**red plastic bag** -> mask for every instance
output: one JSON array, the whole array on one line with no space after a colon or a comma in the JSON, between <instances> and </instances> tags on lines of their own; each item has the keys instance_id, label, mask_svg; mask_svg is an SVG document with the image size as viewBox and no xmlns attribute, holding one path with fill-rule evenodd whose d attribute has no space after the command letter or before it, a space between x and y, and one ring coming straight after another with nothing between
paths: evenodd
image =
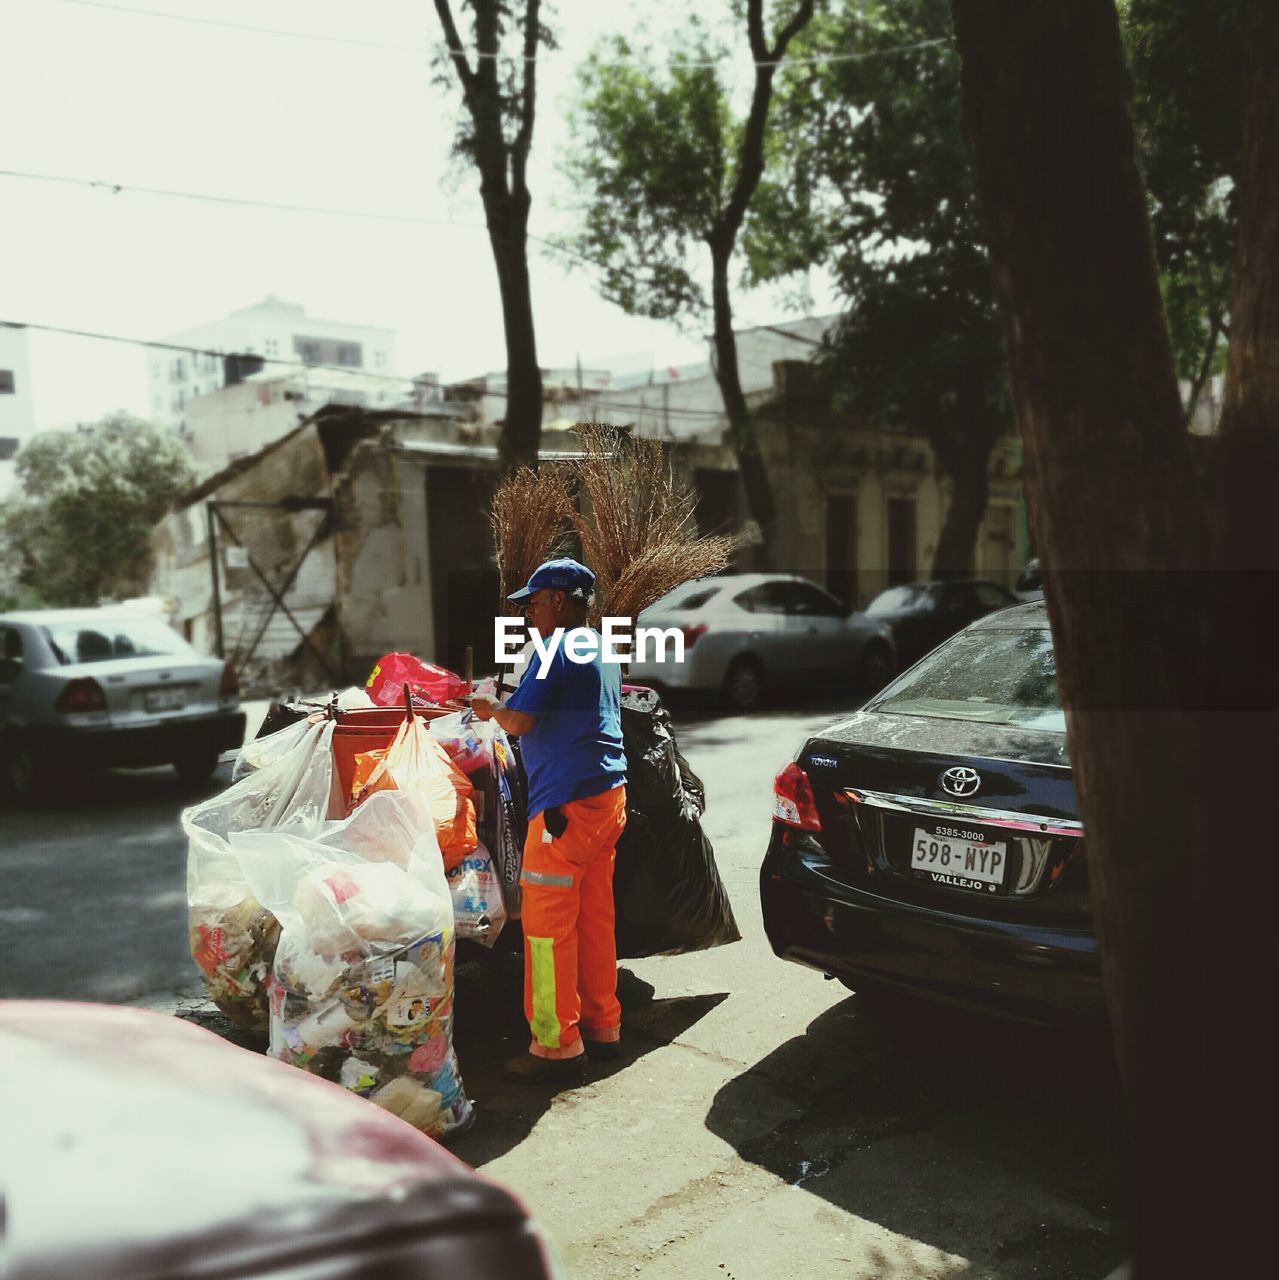
<instances>
[{"instance_id":1,"label":"red plastic bag","mask_svg":"<svg viewBox=\"0 0 1279 1280\"><path fill-rule=\"evenodd\" d=\"M469 691L466 682L447 669L424 662L410 654L396 652L383 656L375 666L367 682L366 691L374 703L383 706L403 705L404 685L408 684L413 695L428 702L440 704L464 697Z\"/></svg>"}]
</instances>

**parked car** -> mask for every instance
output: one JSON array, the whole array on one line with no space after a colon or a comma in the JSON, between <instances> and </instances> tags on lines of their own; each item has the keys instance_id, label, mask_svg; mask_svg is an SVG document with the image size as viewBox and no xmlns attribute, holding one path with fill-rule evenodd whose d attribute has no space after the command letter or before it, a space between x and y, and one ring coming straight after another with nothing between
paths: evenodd
<instances>
[{"instance_id":1,"label":"parked car","mask_svg":"<svg viewBox=\"0 0 1279 1280\"><path fill-rule=\"evenodd\" d=\"M55 768L142 767L171 763L185 779L202 779L214 772L220 752L242 745L245 726L235 669L220 659L201 656L160 618L124 608L0 613L0 752L10 790L24 797L36 792Z\"/></svg>"},{"instance_id":2,"label":"parked car","mask_svg":"<svg viewBox=\"0 0 1279 1280\"><path fill-rule=\"evenodd\" d=\"M721 691L731 707L743 711L757 707L769 684L860 687L870 691L882 686L895 668L893 636L886 625L847 608L826 591L804 578L785 574L738 574L698 580L675 589L640 615L638 626L681 629L686 652L682 663L646 661L631 663L627 679L672 690Z\"/></svg>"},{"instance_id":3,"label":"parked car","mask_svg":"<svg viewBox=\"0 0 1279 1280\"><path fill-rule=\"evenodd\" d=\"M1099 1014L1102 1006L1098 945L1089 908L1087 863L1054 668L1052 642L1043 604L1027 604L991 615L969 626L883 690L854 716L811 737L776 778L772 833L760 879L765 930L777 955L835 976L856 990L889 990L1044 1023Z\"/></svg>"},{"instance_id":4,"label":"parked car","mask_svg":"<svg viewBox=\"0 0 1279 1280\"><path fill-rule=\"evenodd\" d=\"M1031 558L1024 566L1014 586L1014 591L1019 600L1026 602L1044 599L1041 567L1038 558Z\"/></svg>"},{"instance_id":5,"label":"parked car","mask_svg":"<svg viewBox=\"0 0 1279 1280\"><path fill-rule=\"evenodd\" d=\"M888 588L873 599L866 610L869 615L887 624L893 633L899 662L903 668L908 667L947 638L981 616L1017 603L1016 597L997 583L979 580L945 580L907 584Z\"/></svg>"},{"instance_id":6,"label":"parked car","mask_svg":"<svg viewBox=\"0 0 1279 1280\"><path fill-rule=\"evenodd\" d=\"M252 1280L350 1280L377 1275L388 1280L548 1280L554 1272L544 1240L522 1204L507 1190L482 1177L406 1122L336 1084L227 1042L174 1016L140 1009L49 1001L0 1001L0 1057L27 1086L0 1090L0 1203L4 1203L4 1230L0 1235L0 1273L13 1280L82 1275L97 1280L151 1280L200 1275Z\"/></svg>"}]
</instances>

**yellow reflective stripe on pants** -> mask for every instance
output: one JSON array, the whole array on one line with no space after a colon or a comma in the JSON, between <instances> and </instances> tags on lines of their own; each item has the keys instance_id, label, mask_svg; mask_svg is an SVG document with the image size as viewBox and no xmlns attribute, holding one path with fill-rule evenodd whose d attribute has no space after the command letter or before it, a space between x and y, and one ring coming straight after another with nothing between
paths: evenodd
<instances>
[{"instance_id":1,"label":"yellow reflective stripe on pants","mask_svg":"<svg viewBox=\"0 0 1279 1280\"><path fill-rule=\"evenodd\" d=\"M538 1043L548 1048L560 1048L561 1025L557 1015L554 938L526 936L531 966L532 1017L530 1021L530 1030Z\"/></svg>"}]
</instances>

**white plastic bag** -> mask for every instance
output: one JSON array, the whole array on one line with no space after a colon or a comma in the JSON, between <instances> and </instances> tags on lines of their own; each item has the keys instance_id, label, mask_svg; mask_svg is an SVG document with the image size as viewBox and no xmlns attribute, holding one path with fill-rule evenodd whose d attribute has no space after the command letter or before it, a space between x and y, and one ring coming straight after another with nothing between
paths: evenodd
<instances>
[{"instance_id":1,"label":"white plastic bag","mask_svg":"<svg viewBox=\"0 0 1279 1280\"><path fill-rule=\"evenodd\" d=\"M372 1098L436 1137L466 1124L471 1114L452 1047L454 916L433 823L424 801L413 793L386 791L372 794L351 817L308 835L284 829L233 833L229 842L254 895L280 921L281 933L270 984L270 1055L304 1068Z\"/></svg>"},{"instance_id":2,"label":"white plastic bag","mask_svg":"<svg viewBox=\"0 0 1279 1280\"><path fill-rule=\"evenodd\" d=\"M262 766L221 794L183 812L182 825L188 840L188 914L190 947L213 1002L238 1026L265 1032L268 1026L267 981L279 934L278 923L253 894L228 843L231 834L250 829L274 828L319 833L332 813L341 813L331 749L333 722L312 724L302 721L260 741Z\"/></svg>"}]
</instances>

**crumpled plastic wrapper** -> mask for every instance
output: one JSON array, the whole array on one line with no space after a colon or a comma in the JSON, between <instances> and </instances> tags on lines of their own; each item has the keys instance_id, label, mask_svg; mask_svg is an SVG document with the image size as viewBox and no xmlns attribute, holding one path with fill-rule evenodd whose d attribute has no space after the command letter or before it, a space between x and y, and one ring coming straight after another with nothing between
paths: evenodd
<instances>
[{"instance_id":1,"label":"crumpled plastic wrapper","mask_svg":"<svg viewBox=\"0 0 1279 1280\"><path fill-rule=\"evenodd\" d=\"M457 865L447 872L447 880L452 900L458 938L470 939L488 947L494 946L507 917L501 880L488 850L482 842Z\"/></svg>"}]
</instances>

